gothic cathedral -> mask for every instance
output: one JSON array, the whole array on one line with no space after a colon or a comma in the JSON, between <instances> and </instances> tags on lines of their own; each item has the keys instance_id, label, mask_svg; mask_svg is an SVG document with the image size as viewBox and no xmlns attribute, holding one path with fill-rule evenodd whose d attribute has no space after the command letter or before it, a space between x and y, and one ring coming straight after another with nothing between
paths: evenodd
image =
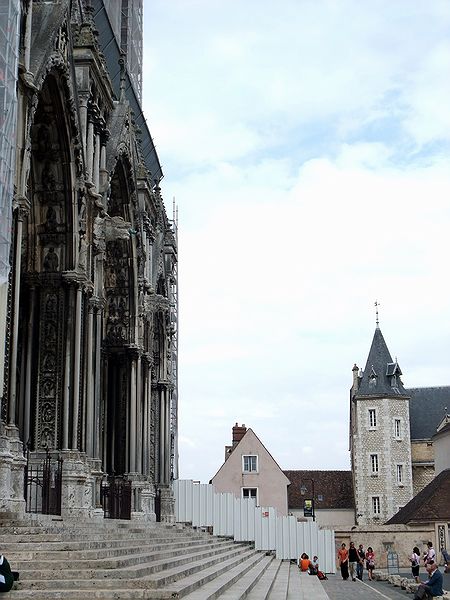
<instances>
[{"instance_id":1,"label":"gothic cathedral","mask_svg":"<svg viewBox=\"0 0 450 600\"><path fill-rule=\"evenodd\" d=\"M55 2L22 1L18 7L17 119L16 156L8 296L4 382L1 400L0 447L0 509L17 513L28 511L88 518L93 516L172 521L173 505L170 483L176 472L176 411L177 257L176 224L167 217L160 192L161 169L128 65L126 48L120 47L100 0L62 0ZM142 13L142 0L126 3L139 5Z\"/></svg>"}]
</instances>

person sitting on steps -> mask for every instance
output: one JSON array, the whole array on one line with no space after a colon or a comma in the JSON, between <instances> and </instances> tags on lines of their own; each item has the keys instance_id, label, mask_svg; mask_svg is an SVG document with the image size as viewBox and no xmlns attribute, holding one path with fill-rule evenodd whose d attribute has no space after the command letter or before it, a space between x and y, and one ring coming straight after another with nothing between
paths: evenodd
<instances>
[{"instance_id":1,"label":"person sitting on steps","mask_svg":"<svg viewBox=\"0 0 450 600\"><path fill-rule=\"evenodd\" d=\"M439 570L436 563L428 561L425 566L429 576L428 580L420 584L417 590L413 600L428 600L443 595L443 578L442 574Z\"/></svg>"}]
</instances>

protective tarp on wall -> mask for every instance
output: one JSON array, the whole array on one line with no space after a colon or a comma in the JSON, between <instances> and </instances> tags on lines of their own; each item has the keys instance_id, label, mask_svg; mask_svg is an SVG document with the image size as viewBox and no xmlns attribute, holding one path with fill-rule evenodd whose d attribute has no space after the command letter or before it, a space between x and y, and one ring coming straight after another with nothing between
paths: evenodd
<instances>
[{"instance_id":1,"label":"protective tarp on wall","mask_svg":"<svg viewBox=\"0 0 450 600\"><path fill-rule=\"evenodd\" d=\"M19 10L20 0L0 0L0 365L4 365L4 356L7 290L7 283L9 271L9 261L11 238L12 214L12 202L14 186L15 155L16 145L17 97L18 56L19 46ZM0 390L3 386L3 369L0 369Z\"/></svg>"}]
</instances>

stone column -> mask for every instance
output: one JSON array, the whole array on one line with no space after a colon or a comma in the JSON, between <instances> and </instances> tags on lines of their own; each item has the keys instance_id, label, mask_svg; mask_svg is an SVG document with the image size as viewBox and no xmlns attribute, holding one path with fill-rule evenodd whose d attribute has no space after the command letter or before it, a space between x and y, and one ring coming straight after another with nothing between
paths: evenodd
<instances>
[{"instance_id":1,"label":"stone column","mask_svg":"<svg viewBox=\"0 0 450 600\"><path fill-rule=\"evenodd\" d=\"M93 339L94 306L89 300L88 313L87 340L86 353L86 423L86 452L89 457L94 457L94 382L93 359L94 344Z\"/></svg>"},{"instance_id":2,"label":"stone column","mask_svg":"<svg viewBox=\"0 0 450 600\"><path fill-rule=\"evenodd\" d=\"M92 115L88 113L87 139L86 144L86 151L87 173L89 181L93 183L94 151L94 124L92 119Z\"/></svg>"},{"instance_id":3,"label":"stone column","mask_svg":"<svg viewBox=\"0 0 450 600\"><path fill-rule=\"evenodd\" d=\"M65 343L64 387L62 417L62 450L69 450L69 419L70 405L71 383L71 359L72 361L71 345L72 335L71 337L72 325L72 289L70 289L69 300L69 314L67 326L67 333Z\"/></svg>"},{"instance_id":4,"label":"stone column","mask_svg":"<svg viewBox=\"0 0 450 600\"><path fill-rule=\"evenodd\" d=\"M142 364L141 355L139 355L137 359L136 394L136 428L135 432L136 440L136 472L142 475L142 450L143 420L143 403L142 392L143 388L142 383Z\"/></svg>"},{"instance_id":5,"label":"stone column","mask_svg":"<svg viewBox=\"0 0 450 600\"><path fill-rule=\"evenodd\" d=\"M100 302L98 302L96 308L95 321L96 325L95 330L95 366L94 371L95 375L94 400L94 420L95 424L94 433L94 447L93 451L96 458L101 458L100 437L100 422L101 400L101 383L103 375L101 368L102 316Z\"/></svg>"},{"instance_id":6,"label":"stone column","mask_svg":"<svg viewBox=\"0 0 450 600\"><path fill-rule=\"evenodd\" d=\"M99 124L96 124L94 129L95 133L95 146L93 164L93 175L92 179L96 190L99 192L100 168L100 162L101 158L100 157L101 153L100 142L100 135Z\"/></svg>"},{"instance_id":7,"label":"stone column","mask_svg":"<svg viewBox=\"0 0 450 600\"><path fill-rule=\"evenodd\" d=\"M99 193L103 193L106 189L108 182L108 172L106 168L106 146L110 133L109 131L105 129L104 124L101 131L100 144L100 154L99 177Z\"/></svg>"},{"instance_id":8,"label":"stone column","mask_svg":"<svg viewBox=\"0 0 450 600\"><path fill-rule=\"evenodd\" d=\"M159 484L165 484L164 476L165 468L164 468L166 457L165 434L165 429L164 425L165 421L165 411L164 392L164 388L160 388L159 393L160 410L159 437Z\"/></svg>"},{"instance_id":9,"label":"stone column","mask_svg":"<svg viewBox=\"0 0 450 600\"><path fill-rule=\"evenodd\" d=\"M129 448L129 473L136 473L136 411L137 392L136 379L136 363L137 356L135 355L131 357L130 380L130 415L128 432Z\"/></svg>"},{"instance_id":10,"label":"stone column","mask_svg":"<svg viewBox=\"0 0 450 600\"><path fill-rule=\"evenodd\" d=\"M80 126L81 130L83 147L85 155L87 157L87 144L88 110L88 98L86 94L79 94L79 100L80 122Z\"/></svg>"},{"instance_id":11,"label":"stone column","mask_svg":"<svg viewBox=\"0 0 450 600\"><path fill-rule=\"evenodd\" d=\"M142 473L147 476L149 472L149 460L148 456L149 450L149 442L148 438L149 434L149 396L150 392L149 387L149 369L148 360L146 359L143 364L143 421L142 444Z\"/></svg>"},{"instance_id":12,"label":"stone column","mask_svg":"<svg viewBox=\"0 0 450 600\"><path fill-rule=\"evenodd\" d=\"M20 288L21 278L21 249L22 243L23 221L29 211L30 206L28 201L24 196L16 199L15 203L16 221L17 222L16 231L14 253L14 266L15 272L13 292L13 316L14 314L11 336L10 381L8 415L8 421L9 425L16 425L17 363L18 337L19 319Z\"/></svg>"},{"instance_id":13,"label":"stone column","mask_svg":"<svg viewBox=\"0 0 450 600\"><path fill-rule=\"evenodd\" d=\"M33 347L33 335L35 314L36 294L36 290L34 286L30 286L29 315L27 327L26 361L25 372L24 416L23 437L24 443L27 443L30 438L31 392L32 361L34 357L32 357Z\"/></svg>"},{"instance_id":14,"label":"stone column","mask_svg":"<svg viewBox=\"0 0 450 600\"><path fill-rule=\"evenodd\" d=\"M80 399L80 375L81 353L81 323L82 301L82 287L79 285L76 290L75 321L74 344L73 377L73 410L72 433L72 448L77 450L78 438L79 401Z\"/></svg>"}]
</instances>

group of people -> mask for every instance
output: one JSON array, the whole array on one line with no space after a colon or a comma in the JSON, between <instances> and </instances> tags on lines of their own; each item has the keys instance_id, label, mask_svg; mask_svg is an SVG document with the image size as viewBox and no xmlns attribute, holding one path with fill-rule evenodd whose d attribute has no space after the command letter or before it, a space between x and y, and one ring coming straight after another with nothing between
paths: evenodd
<instances>
[{"instance_id":1,"label":"group of people","mask_svg":"<svg viewBox=\"0 0 450 600\"><path fill-rule=\"evenodd\" d=\"M313 556L313 560L311 561L307 553L302 553L299 559L298 565L300 570L303 572L307 572L311 575L316 575L320 579L327 579L326 575L319 569L319 561L317 555Z\"/></svg>"},{"instance_id":2,"label":"group of people","mask_svg":"<svg viewBox=\"0 0 450 600\"><path fill-rule=\"evenodd\" d=\"M355 582L357 578L361 580L363 579L364 566L368 573L368 579L372 580L375 567L375 553L370 545L365 551L362 544L360 544L357 549L354 542L350 542L349 548L347 549L346 544L342 543L337 556L339 566L342 578L346 580L350 578Z\"/></svg>"},{"instance_id":3,"label":"group of people","mask_svg":"<svg viewBox=\"0 0 450 600\"><path fill-rule=\"evenodd\" d=\"M431 542L428 542L422 557L418 548L414 547L410 558L412 574L416 582L420 584L414 597L414 600L421 600L430 599L443 594L442 588L443 580L442 574L439 570L436 561L436 553ZM368 573L368 579L372 581L375 567L375 555L373 549L369 546L365 552L362 543L356 548L354 542L350 542L348 550L346 544L342 543L337 556L340 569L343 580L351 579L356 582L356 578L363 580L364 566ZM422 560L428 575L428 579L422 583L419 577L420 564Z\"/></svg>"}]
</instances>

